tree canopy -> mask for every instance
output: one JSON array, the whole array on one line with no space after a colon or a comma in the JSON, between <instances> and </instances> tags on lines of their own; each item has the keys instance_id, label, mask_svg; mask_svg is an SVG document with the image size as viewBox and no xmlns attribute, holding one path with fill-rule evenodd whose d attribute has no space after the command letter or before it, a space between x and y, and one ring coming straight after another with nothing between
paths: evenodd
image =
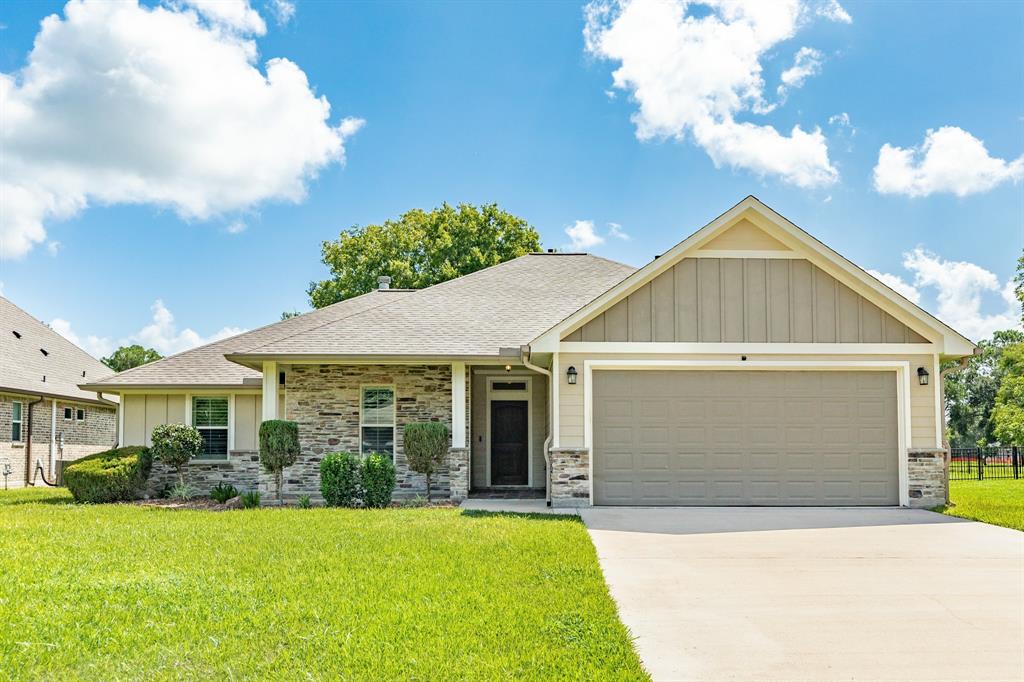
<instances>
[{"instance_id":1,"label":"tree canopy","mask_svg":"<svg viewBox=\"0 0 1024 682\"><path fill-rule=\"evenodd\" d=\"M114 351L109 357L102 358L101 362L117 373L158 360L164 356L152 348L146 348L137 344L123 346Z\"/></svg>"},{"instance_id":2,"label":"tree canopy","mask_svg":"<svg viewBox=\"0 0 1024 682\"><path fill-rule=\"evenodd\" d=\"M445 203L430 211L414 209L379 225L356 226L341 232L337 240L322 242L322 259L331 271L331 278L311 283L307 291L312 307L320 308L376 289L378 276L388 275L394 288L422 288L477 271L541 249L539 233L523 219L502 210L495 204L480 205L462 204L455 207Z\"/></svg>"}]
</instances>

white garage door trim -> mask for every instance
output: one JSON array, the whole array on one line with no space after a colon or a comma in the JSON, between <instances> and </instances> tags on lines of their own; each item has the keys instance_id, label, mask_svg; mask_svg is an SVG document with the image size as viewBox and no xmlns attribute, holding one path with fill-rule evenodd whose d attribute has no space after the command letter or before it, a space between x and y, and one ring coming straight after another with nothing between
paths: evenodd
<instances>
[{"instance_id":1,"label":"white garage door trim","mask_svg":"<svg viewBox=\"0 0 1024 682\"><path fill-rule=\"evenodd\" d=\"M909 506L907 440L910 429L910 413L907 407L907 397L910 391L910 363L906 361L781 361L751 360L747 361L691 360L593 360L584 360L584 444L590 454L589 469L590 505L594 505L593 403L593 372L603 370L664 370L669 369L689 371L712 370L757 370L865 371L892 370L896 375L898 418L898 468L899 504L904 507Z\"/></svg>"}]
</instances>

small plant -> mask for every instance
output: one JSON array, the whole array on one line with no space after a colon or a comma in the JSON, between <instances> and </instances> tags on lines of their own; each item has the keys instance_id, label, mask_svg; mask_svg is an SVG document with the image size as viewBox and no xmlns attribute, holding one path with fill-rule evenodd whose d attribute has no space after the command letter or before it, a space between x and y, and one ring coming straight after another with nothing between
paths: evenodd
<instances>
[{"instance_id":1,"label":"small plant","mask_svg":"<svg viewBox=\"0 0 1024 682\"><path fill-rule=\"evenodd\" d=\"M201 452L203 444L202 436L196 428L185 424L174 423L155 426L151 434L153 456L176 469L180 484L184 486L183 466Z\"/></svg>"},{"instance_id":2,"label":"small plant","mask_svg":"<svg viewBox=\"0 0 1024 682\"><path fill-rule=\"evenodd\" d=\"M413 497L400 500L396 502L397 506L404 508L419 508L429 506L429 501L423 496L418 494Z\"/></svg>"},{"instance_id":3,"label":"small plant","mask_svg":"<svg viewBox=\"0 0 1024 682\"><path fill-rule=\"evenodd\" d=\"M239 491L232 485L224 482L220 482L210 491L210 497L220 504L224 504L228 500L233 498L239 495Z\"/></svg>"},{"instance_id":4,"label":"small plant","mask_svg":"<svg viewBox=\"0 0 1024 682\"><path fill-rule=\"evenodd\" d=\"M411 470L426 475L427 501L430 502L431 486L431 480L433 475L443 463L449 448L449 431L446 425L439 422L408 423L403 430L405 453Z\"/></svg>"},{"instance_id":5,"label":"small plant","mask_svg":"<svg viewBox=\"0 0 1024 682\"><path fill-rule=\"evenodd\" d=\"M241 494L241 504L244 509L260 508L261 503L261 494L257 491L248 491Z\"/></svg>"},{"instance_id":6,"label":"small plant","mask_svg":"<svg viewBox=\"0 0 1024 682\"><path fill-rule=\"evenodd\" d=\"M356 507L362 495L361 484L361 468L359 458L348 452L336 452L325 455L320 464L321 492L327 506Z\"/></svg>"},{"instance_id":7,"label":"small plant","mask_svg":"<svg viewBox=\"0 0 1024 682\"><path fill-rule=\"evenodd\" d=\"M303 509L310 509L312 506L311 497L307 494L303 494L298 497L297 504L298 508Z\"/></svg>"},{"instance_id":8,"label":"small plant","mask_svg":"<svg viewBox=\"0 0 1024 682\"><path fill-rule=\"evenodd\" d=\"M284 420L266 420L259 427L260 460L266 471L273 474L275 478L277 502L281 503L283 482L283 469L294 464L300 453L298 426L297 422Z\"/></svg>"},{"instance_id":9,"label":"small plant","mask_svg":"<svg viewBox=\"0 0 1024 682\"><path fill-rule=\"evenodd\" d=\"M76 501L83 502L99 503L130 500L138 497L142 494L151 469L152 457L149 449L141 446L130 446L94 454L75 461L67 466L64 471L64 482Z\"/></svg>"},{"instance_id":10,"label":"small plant","mask_svg":"<svg viewBox=\"0 0 1024 682\"><path fill-rule=\"evenodd\" d=\"M396 483L396 471L390 456L378 453L372 453L362 462L361 471L361 481L363 493L363 504L369 508L384 508L390 504Z\"/></svg>"},{"instance_id":11,"label":"small plant","mask_svg":"<svg viewBox=\"0 0 1024 682\"><path fill-rule=\"evenodd\" d=\"M187 501L197 496L198 491L194 485L180 482L173 485L170 489L168 497L173 500Z\"/></svg>"}]
</instances>

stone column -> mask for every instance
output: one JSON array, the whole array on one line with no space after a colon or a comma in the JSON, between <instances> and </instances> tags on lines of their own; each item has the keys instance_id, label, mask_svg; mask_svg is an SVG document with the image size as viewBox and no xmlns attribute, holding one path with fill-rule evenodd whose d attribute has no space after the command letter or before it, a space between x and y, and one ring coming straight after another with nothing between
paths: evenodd
<instances>
[{"instance_id":1,"label":"stone column","mask_svg":"<svg viewBox=\"0 0 1024 682\"><path fill-rule=\"evenodd\" d=\"M948 503L948 467L949 451L943 448L909 448L908 453L908 494L910 507L919 508L931 508Z\"/></svg>"},{"instance_id":2,"label":"stone column","mask_svg":"<svg viewBox=\"0 0 1024 682\"><path fill-rule=\"evenodd\" d=\"M470 449L465 447L453 447L449 449L448 465L450 500L455 503L459 503L468 497L469 483Z\"/></svg>"},{"instance_id":3,"label":"stone column","mask_svg":"<svg viewBox=\"0 0 1024 682\"><path fill-rule=\"evenodd\" d=\"M582 447L559 447L550 449L551 473L551 499L552 507L575 507L588 505L590 501L589 449Z\"/></svg>"}]
</instances>

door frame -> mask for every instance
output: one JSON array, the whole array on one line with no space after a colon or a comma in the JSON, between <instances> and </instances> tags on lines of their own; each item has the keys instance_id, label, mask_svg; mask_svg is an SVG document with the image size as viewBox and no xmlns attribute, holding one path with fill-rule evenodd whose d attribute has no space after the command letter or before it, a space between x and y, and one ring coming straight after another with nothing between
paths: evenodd
<instances>
[{"instance_id":1,"label":"door frame","mask_svg":"<svg viewBox=\"0 0 1024 682\"><path fill-rule=\"evenodd\" d=\"M485 461L487 487L493 487L492 476L491 430L492 412L491 404L493 400L504 401L522 401L527 403L527 462L528 466L527 481L526 485L499 486L505 488L528 488L532 486L534 481L533 450L533 433L532 376L524 374L502 374L486 376L486 424L485 447L486 457ZM492 389L494 382L524 381L526 385L524 390L513 391Z\"/></svg>"},{"instance_id":2,"label":"door frame","mask_svg":"<svg viewBox=\"0 0 1024 682\"><path fill-rule=\"evenodd\" d=\"M897 443L899 507L909 507L908 468L908 448L911 431L911 417L907 399L910 394L910 362L889 360L878 361L756 360L614 360L589 359L584 361L584 447L588 450L589 505L594 506L593 398L593 372L603 370L677 370L690 371L713 370L748 370L861 371L894 371L896 381L898 445Z\"/></svg>"}]
</instances>

